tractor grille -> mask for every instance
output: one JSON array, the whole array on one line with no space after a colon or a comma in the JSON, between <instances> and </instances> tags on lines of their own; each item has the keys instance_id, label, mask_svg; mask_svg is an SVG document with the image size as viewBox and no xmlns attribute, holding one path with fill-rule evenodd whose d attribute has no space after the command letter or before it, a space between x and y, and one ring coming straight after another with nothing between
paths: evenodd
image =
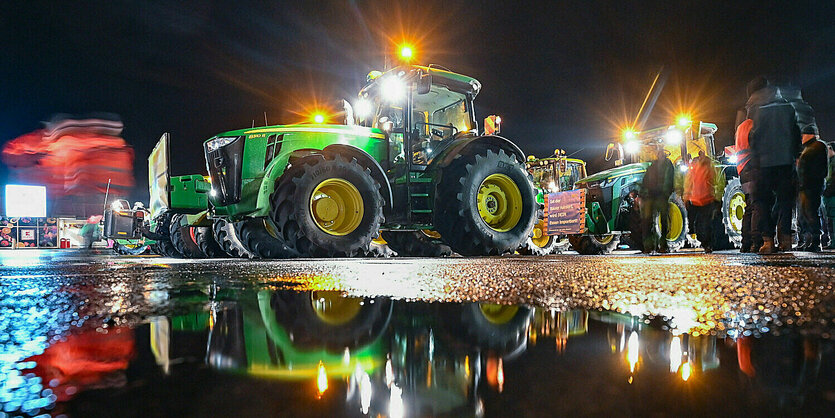
<instances>
[{"instance_id":1,"label":"tractor grille","mask_svg":"<svg viewBox=\"0 0 835 418\"><path fill-rule=\"evenodd\" d=\"M208 171L212 181L212 187L217 194L216 198L220 206L224 206L240 202L241 198L242 178L242 158L244 146L244 138L242 135L232 142L213 151L209 152L207 147L205 150L207 166Z\"/></svg>"}]
</instances>

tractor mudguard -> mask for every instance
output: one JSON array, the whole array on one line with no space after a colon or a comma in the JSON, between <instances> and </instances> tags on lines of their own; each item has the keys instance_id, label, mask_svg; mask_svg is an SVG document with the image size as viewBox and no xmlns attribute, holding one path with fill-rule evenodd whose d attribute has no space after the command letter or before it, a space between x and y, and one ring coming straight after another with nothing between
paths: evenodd
<instances>
[{"instance_id":1,"label":"tractor mudguard","mask_svg":"<svg viewBox=\"0 0 835 418\"><path fill-rule=\"evenodd\" d=\"M438 168L442 168L447 166L469 146L477 144L482 144L498 148L515 157L519 163L524 163L526 159L525 155L519 147L511 141L503 137L495 135L486 135L482 136L465 136L454 140L441 150L437 154L429 164Z\"/></svg>"},{"instance_id":2,"label":"tractor mudguard","mask_svg":"<svg viewBox=\"0 0 835 418\"><path fill-rule=\"evenodd\" d=\"M274 191L276 182L283 174L288 164L296 157L305 157L319 154L324 155L333 155L338 154L350 161L351 157L356 158L359 163L371 170L371 176L381 185L381 193L385 199L386 211L392 207L393 195L387 176L379 163L370 154L358 147L347 144L334 144L326 146L323 150L313 149L299 149L290 154L275 159L267 169L261 182L257 200L256 210L247 216L255 217L268 216L270 205L270 198Z\"/></svg>"}]
</instances>

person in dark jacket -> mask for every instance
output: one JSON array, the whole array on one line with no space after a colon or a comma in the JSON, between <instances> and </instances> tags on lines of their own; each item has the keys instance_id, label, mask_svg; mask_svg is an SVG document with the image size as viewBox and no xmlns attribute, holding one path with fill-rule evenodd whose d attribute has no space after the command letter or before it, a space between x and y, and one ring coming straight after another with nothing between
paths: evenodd
<instances>
[{"instance_id":1,"label":"person in dark jacket","mask_svg":"<svg viewBox=\"0 0 835 418\"><path fill-rule=\"evenodd\" d=\"M759 254L774 254L778 249L775 243L775 226L770 217L772 209L776 209L777 216L776 227L781 250L790 250L792 245L791 220L796 195L795 188L795 163L801 149L801 137L794 108L789 102L781 97L777 88L768 84L764 77L757 77L748 84L749 99L746 106L753 125L749 138L749 145L753 158L757 159L759 170L759 180L756 184L753 199L758 208L753 214L752 227L762 236L763 244L759 250Z\"/></svg>"},{"instance_id":2,"label":"person in dark jacket","mask_svg":"<svg viewBox=\"0 0 835 418\"><path fill-rule=\"evenodd\" d=\"M752 230L752 222L753 214L757 208L752 198L752 193L755 187L755 182L758 177L758 173L757 169L758 161L752 160L749 145L749 134L753 124L752 119L746 119L738 125L735 135L735 144L737 159L737 168L744 197L746 206L743 216L741 233L742 239L740 253L746 253L757 252L762 245L762 239L759 234L755 234Z\"/></svg>"},{"instance_id":3,"label":"person in dark jacket","mask_svg":"<svg viewBox=\"0 0 835 418\"><path fill-rule=\"evenodd\" d=\"M656 249L660 252L665 253L669 251L666 238L669 230L669 206L668 202L674 188L674 168L663 147L657 147L655 159L647 169L642 181L639 195L641 199L640 207L643 242L643 253L649 253ZM657 215L660 220L661 237L657 236L654 226L654 220Z\"/></svg>"},{"instance_id":4,"label":"person in dark jacket","mask_svg":"<svg viewBox=\"0 0 835 418\"><path fill-rule=\"evenodd\" d=\"M823 193L823 198L825 210L825 219L826 217L829 233L829 241L825 248L830 249L835 249L835 142L827 142L828 154L828 172Z\"/></svg>"},{"instance_id":5,"label":"person in dark jacket","mask_svg":"<svg viewBox=\"0 0 835 418\"><path fill-rule=\"evenodd\" d=\"M822 228L820 215L821 199L828 168L828 151L825 143L817 139L817 133L814 125L809 125L803 129L803 148L797 162L798 184L798 200L799 204L798 213L803 235L803 245L798 249L814 252L821 252L821 240Z\"/></svg>"}]
</instances>

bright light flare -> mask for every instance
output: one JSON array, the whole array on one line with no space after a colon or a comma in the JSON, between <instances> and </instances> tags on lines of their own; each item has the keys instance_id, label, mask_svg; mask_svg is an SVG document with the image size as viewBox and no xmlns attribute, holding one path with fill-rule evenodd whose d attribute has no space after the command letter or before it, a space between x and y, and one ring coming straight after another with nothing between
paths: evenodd
<instances>
[{"instance_id":1,"label":"bright light flare","mask_svg":"<svg viewBox=\"0 0 835 418\"><path fill-rule=\"evenodd\" d=\"M690 377L692 372L690 363L688 362L687 362L682 365L681 370L681 377L684 382L688 381Z\"/></svg>"},{"instance_id":2,"label":"bright light flare","mask_svg":"<svg viewBox=\"0 0 835 418\"><path fill-rule=\"evenodd\" d=\"M679 336L674 336L670 344L670 349L669 353L670 361L670 372L675 373L677 372L682 363L682 359L681 340Z\"/></svg>"},{"instance_id":3,"label":"bright light flare","mask_svg":"<svg viewBox=\"0 0 835 418\"><path fill-rule=\"evenodd\" d=\"M622 135L623 139L627 141L636 139L637 135L637 134L635 130L631 128L626 128L622 131Z\"/></svg>"},{"instance_id":4,"label":"bright light flare","mask_svg":"<svg viewBox=\"0 0 835 418\"><path fill-rule=\"evenodd\" d=\"M398 418L403 417L405 411L402 396L402 389L392 384L391 388L389 404L389 416L393 418L397 417Z\"/></svg>"},{"instance_id":5,"label":"bright light flare","mask_svg":"<svg viewBox=\"0 0 835 418\"><path fill-rule=\"evenodd\" d=\"M689 114L679 114L677 118L677 125L682 128L688 128L692 124L692 120Z\"/></svg>"},{"instance_id":6,"label":"bright light flare","mask_svg":"<svg viewBox=\"0 0 835 418\"><path fill-rule=\"evenodd\" d=\"M635 154L639 152L641 147L641 143L636 140L630 140L626 142L625 141L624 147L625 151L630 154Z\"/></svg>"},{"instance_id":7,"label":"bright light flare","mask_svg":"<svg viewBox=\"0 0 835 418\"><path fill-rule=\"evenodd\" d=\"M627 361L629 364L630 369L630 373L634 373L637 364L639 360L639 352L640 346L638 334L637 332L633 331L629 337L627 344L626 355Z\"/></svg>"},{"instance_id":8,"label":"bright light flare","mask_svg":"<svg viewBox=\"0 0 835 418\"><path fill-rule=\"evenodd\" d=\"M325 121L325 117L323 114L319 113L315 113L313 116L313 119L314 123L319 124L323 124Z\"/></svg>"},{"instance_id":9,"label":"bright light flare","mask_svg":"<svg viewBox=\"0 0 835 418\"><path fill-rule=\"evenodd\" d=\"M328 388L328 380L324 364L320 361L318 365L317 387L319 396L321 396Z\"/></svg>"},{"instance_id":10,"label":"bright light flare","mask_svg":"<svg viewBox=\"0 0 835 418\"><path fill-rule=\"evenodd\" d=\"M405 83L397 77L391 76L382 81L381 88L382 96L389 102L395 103L401 101L405 97L406 89Z\"/></svg>"},{"instance_id":11,"label":"bright light flare","mask_svg":"<svg viewBox=\"0 0 835 418\"><path fill-rule=\"evenodd\" d=\"M665 142L670 145L678 145L683 141L684 137L683 132L675 128L671 128L666 132L665 137Z\"/></svg>"},{"instance_id":12,"label":"bright light flare","mask_svg":"<svg viewBox=\"0 0 835 418\"><path fill-rule=\"evenodd\" d=\"M404 44L399 47L399 55L401 59L402 60L408 62L413 58L413 54L414 52L412 47L408 45Z\"/></svg>"},{"instance_id":13,"label":"bright light flare","mask_svg":"<svg viewBox=\"0 0 835 418\"><path fill-rule=\"evenodd\" d=\"M501 124L502 122L502 118L500 116L496 116L495 120L496 124Z\"/></svg>"},{"instance_id":14,"label":"bright light flare","mask_svg":"<svg viewBox=\"0 0 835 418\"><path fill-rule=\"evenodd\" d=\"M733 164L737 164L739 162L739 158L738 155L734 154L728 157L728 159L729 163Z\"/></svg>"}]
</instances>

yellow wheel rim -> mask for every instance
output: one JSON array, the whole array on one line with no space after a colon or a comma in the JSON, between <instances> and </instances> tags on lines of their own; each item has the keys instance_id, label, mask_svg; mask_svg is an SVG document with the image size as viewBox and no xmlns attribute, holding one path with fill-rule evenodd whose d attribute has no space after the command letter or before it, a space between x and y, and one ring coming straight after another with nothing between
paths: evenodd
<instances>
[{"instance_id":1,"label":"yellow wheel rim","mask_svg":"<svg viewBox=\"0 0 835 418\"><path fill-rule=\"evenodd\" d=\"M479 304L479 307L486 320L494 324L503 324L508 322L515 316L519 309L519 306L509 305L485 304Z\"/></svg>"},{"instance_id":2,"label":"yellow wheel rim","mask_svg":"<svg viewBox=\"0 0 835 418\"><path fill-rule=\"evenodd\" d=\"M533 244L540 248L544 248L551 242L551 236L546 235L546 228L544 220L537 223L534 228L532 240Z\"/></svg>"},{"instance_id":3,"label":"yellow wheel rim","mask_svg":"<svg viewBox=\"0 0 835 418\"><path fill-rule=\"evenodd\" d=\"M521 217L523 204L520 190L511 178L503 174L494 174L487 177L480 186L477 197L477 205L479 214L489 227L500 232L506 232L516 226Z\"/></svg>"},{"instance_id":4,"label":"yellow wheel rim","mask_svg":"<svg viewBox=\"0 0 835 418\"><path fill-rule=\"evenodd\" d=\"M317 317L327 324L334 325L340 325L348 322L358 314L362 306L362 298L350 298L342 297L338 292L328 291L316 291L311 293L311 305Z\"/></svg>"},{"instance_id":5,"label":"yellow wheel rim","mask_svg":"<svg viewBox=\"0 0 835 418\"><path fill-rule=\"evenodd\" d=\"M332 178L324 181L317 185L310 197L309 208L312 217L317 226L325 232L331 235L340 236L346 235L354 231L361 223L364 212L362 196L355 186L346 180L339 178Z\"/></svg>"},{"instance_id":6,"label":"yellow wheel rim","mask_svg":"<svg viewBox=\"0 0 835 418\"><path fill-rule=\"evenodd\" d=\"M669 228L668 233L666 239L673 242L679 239L679 238L683 232L684 224L683 214L677 205L673 202L669 202Z\"/></svg>"},{"instance_id":7,"label":"yellow wheel rim","mask_svg":"<svg viewBox=\"0 0 835 418\"><path fill-rule=\"evenodd\" d=\"M420 231L422 232L421 233L426 236L430 238L437 239L441 239L441 236L437 231L425 229Z\"/></svg>"},{"instance_id":8,"label":"yellow wheel rim","mask_svg":"<svg viewBox=\"0 0 835 418\"><path fill-rule=\"evenodd\" d=\"M600 244L605 245L609 244L613 239L615 235L610 234L606 235L596 235L591 237Z\"/></svg>"},{"instance_id":9,"label":"yellow wheel rim","mask_svg":"<svg viewBox=\"0 0 835 418\"><path fill-rule=\"evenodd\" d=\"M746 207L745 197L742 192L736 192L731 198L729 204L729 219L731 227L735 232L741 234L742 226L742 221Z\"/></svg>"},{"instance_id":10,"label":"yellow wheel rim","mask_svg":"<svg viewBox=\"0 0 835 418\"><path fill-rule=\"evenodd\" d=\"M383 235L379 235L371 241L374 243L380 245L387 245L387 241L381 236Z\"/></svg>"}]
</instances>

